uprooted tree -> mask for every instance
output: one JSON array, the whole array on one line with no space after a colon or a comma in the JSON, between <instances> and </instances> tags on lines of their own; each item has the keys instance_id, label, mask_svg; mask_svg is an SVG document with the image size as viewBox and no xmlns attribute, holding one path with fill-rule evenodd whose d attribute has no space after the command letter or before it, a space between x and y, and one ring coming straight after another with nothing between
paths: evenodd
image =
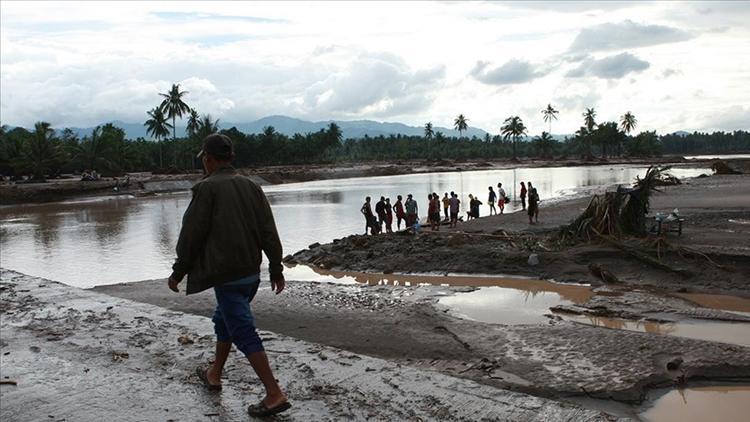
<instances>
[{"instance_id":1,"label":"uprooted tree","mask_svg":"<svg viewBox=\"0 0 750 422\"><path fill-rule=\"evenodd\" d=\"M669 167L662 167L650 166L643 178L637 177L632 188L619 187L616 191L594 196L585 211L571 223L561 228L559 234L559 239L564 242L571 242L591 239L603 236L618 238L624 236L646 236L646 216L649 211L651 195L655 192L659 192L659 186L680 183L675 177L668 173Z\"/></svg>"}]
</instances>

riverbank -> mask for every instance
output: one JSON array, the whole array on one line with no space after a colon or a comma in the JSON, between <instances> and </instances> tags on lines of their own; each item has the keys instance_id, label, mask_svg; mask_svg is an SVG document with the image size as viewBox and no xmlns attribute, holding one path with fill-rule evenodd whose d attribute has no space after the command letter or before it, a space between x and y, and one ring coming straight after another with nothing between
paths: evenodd
<instances>
[{"instance_id":1,"label":"riverbank","mask_svg":"<svg viewBox=\"0 0 750 422\"><path fill-rule=\"evenodd\" d=\"M657 158L639 159L617 158L588 160L574 159L547 160L525 159L521 161L503 160L480 161L476 160L410 160L391 162L346 163L257 167L239 169L242 173L252 177L259 185L304 182L308 181L409 174L474 171L516 168L588 166L615 164L648 165L652 164L675 163L686 166L706 166L714 160L706 159L687 160L680 156L666 156ZM122 180L108 178L95 181L82 181L72 176L64 179L52 179L44 183L0 183L0 205L59 201L73 198L110 195L148 196L163 193L186 191L203 176L199 172L167 175L145 173L132 173L128 186L122 186Z\"/></svg>"},{"instance_id":2,"label":"riverbank","mask_svg":"<svg viewBox=\"0 0 750 422\"><path fill-rule=\"evenodd\" d=\"M222 393L208 393L194 374L195 365L205 364L212 353L213 341L212 326L209 319L70 287L51 281L2 270L0 289L0 309L3 313L0 368L2 399L0 416L4 420L177 420L185 421L246 420L246 405L256 403L263 389L242 357L234 356L228 360ZM398 420L434 420L611 421L614 417L578 406L500 389L466 380L357 354L264 331L262 335L276 373L294 406L282 418L293 421L353 419Z\"/></svg>"},{"instance_id":3,"label":"riverbank","mask_svg":"<svg viewBox=\"0 0 750 422\"><path fill-rule=\"evenodd\" d=\"M524 212L485 217L459 224L455 230L444 226L437 233L425 228L417 235L404 232L374 236L352 235L325 245L316 245L286 258L288 264L306 264L329 270L414 273L443 272L477 274L511 274L567 282L605 284L599 272L591 270L592 264L609 271L620 283L633 286L650 286L678 291L731 294L750 297L747 275L750 271L750 249L747 245L750 231L750 174L739 174L690 179L679 185L665 187L652 197L651 213L670 212L676 208L685 219L682 235L670 233L660 259L649 259L626 252L617 245L603 242L583 242L571 246L558 243L551 237L561 225L569 223L585 209L591 198L581 198L547 205L542 201L539 224L530 225ZM643 241L633 240L626 244L638 249ZM530 264L529 258L533 253L537 258Z\"/></svg>"}]
</instances>

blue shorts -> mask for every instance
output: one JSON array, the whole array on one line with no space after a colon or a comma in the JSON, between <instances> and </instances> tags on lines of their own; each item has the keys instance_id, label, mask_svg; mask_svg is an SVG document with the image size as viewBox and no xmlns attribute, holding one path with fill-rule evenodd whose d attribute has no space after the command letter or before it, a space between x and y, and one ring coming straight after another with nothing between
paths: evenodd
<instances>
[{"instance_id":1,"label":"blue shorts","mask_svg":"<svg viewBox=\"0 0 750 422\"><path fill-rule=\"evenodd\" d=\"M217 305L212 319L218 342L232 342L243 353L247 356L255 352L264 351L263 345L254 325L254 318L251 311L250 303L256 294L259 286L260 280L259 274L250 276L214 287Z\"/></svg>"}]
</instances>

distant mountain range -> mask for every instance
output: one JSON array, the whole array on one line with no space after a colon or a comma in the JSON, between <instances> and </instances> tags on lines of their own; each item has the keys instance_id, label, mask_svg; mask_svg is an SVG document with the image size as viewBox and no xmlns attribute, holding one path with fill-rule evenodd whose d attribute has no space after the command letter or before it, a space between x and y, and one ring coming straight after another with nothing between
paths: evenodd
<instances>
[{"instance_id":1,"label":"distant mountain range","mask_svg":"<svg viewBox=\"0 0 750 422\"><path fill-rule=\"evenodd\" d=\"M341 128L344 138L360 138L366 135L373 137L381 135L385 136L399 134L413 136L421 136L425 133L423 126L410 126L402 123L380 122L369 120L361 120L345 121L333 120L312 122L286 116L275 115L266 117L250 122L243 123L219 121L219 128L224 129L229 129L233 127L246 134L261 133L265 127L272 126L278 132L290 136L296 133L304 134L324 129L332 122L336 123ZM123 129L129 139L143 138L151 139L142 123L131 123L119 121L111 121L114 125ZM436 133L441 132L447 136L459 136L458 130L435 126L432 130ZM462 134L469 137L475 136L482 137L488 132L481 129L471 127ZM89 126L84 128L70 128L81 137L90 134L94 128ZM177 128L177 136L185 136L185 126L178 123Z\"/></svg>"},{"instance_id":2,"label":"distant mountain range","mask_svg":"<svg viewBox=\"0 0 750 422\"><path fill-rule=\"evenodd\" d=\"M281 115L266 116L254 121L242 123L219 121L219 129L228 129L235 127L240 131L247 134L254 134L261 133L265 127L272 126L278 132L290 136L297 133L304 134L318 131L326 128L332 121L341 127L344 139L353 138L361 138L367 135L371 137L393 135L424 136L424 126L412 126L401 123L391 122L381 122L370 120L354 120L350 121L334 120L313 122ZM135 139L140 138L151 139L142 123L131 123L115 120L110 122L124 130L128 139ZM487 132L480 128L469 127L462 136L483 138ZM459 137L457 130L436 126L432 128L435 133L440 132L449 137ZM95 127L70 127L80 137L90 135ZM551 136L556 140L562 141L567 137L574 137L574 134L555 134ZM177 136L185 136L185 126L178 123L177 128ZM691 132L677 131L672 133L681 136L688 136ZM522 140L530 140L534 135L523 137ZM63 128L56 128L60 134Z\"/></svg>"}]
</instances>

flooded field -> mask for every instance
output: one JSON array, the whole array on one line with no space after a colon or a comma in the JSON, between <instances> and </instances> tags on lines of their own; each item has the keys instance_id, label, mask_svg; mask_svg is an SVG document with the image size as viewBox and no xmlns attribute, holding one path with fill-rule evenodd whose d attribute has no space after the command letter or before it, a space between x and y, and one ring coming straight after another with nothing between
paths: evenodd
<instances>
[{"instance_id":1,"label":"flooded field","mask_svg":"<svg viewBox=\"0 0 750 422\"><path fill-rule=\"evenodd\" d=\"M3 267L81 287L167 277L170 271L182 215L190 200L189 193L144 198L112 197L54 203L0 207L0 258ZM272 206L286 253L293 253L315 242L326 243L336 238L364 231L363 219L358 211L365 196L389 196L394 202L396 196L412 193L420 204L420 215L427 209L424 199L429 192L455 191L460 194L464 205L470 192L485 200L487 187L502 182L511 196L515 198L513 188L521 181L532 181L541 195L543 209L560 199L587 192L604 185L629 182L646 171L642 166L597 166L561 168L535 168L407 175L320 181L264 187ZM301 280L323 280L303 265L288 271L287 278ZM710 169L674 169L678 177L698 176ZM512 202L505 211L513 212L520 205Z\"/></svg>"},{"instance_id":2,"label":"flooded field","mask_svg":"<svg viewBox=\"0 0 750 422\"><path fill-rule=\"evenodd\" d=\"M750 416L750 386L707 386L672 390L657 399L653 405L638 416L645 422L701 422L710 421L733 422L746 422Z\"/></svg>"}]
</instances>

